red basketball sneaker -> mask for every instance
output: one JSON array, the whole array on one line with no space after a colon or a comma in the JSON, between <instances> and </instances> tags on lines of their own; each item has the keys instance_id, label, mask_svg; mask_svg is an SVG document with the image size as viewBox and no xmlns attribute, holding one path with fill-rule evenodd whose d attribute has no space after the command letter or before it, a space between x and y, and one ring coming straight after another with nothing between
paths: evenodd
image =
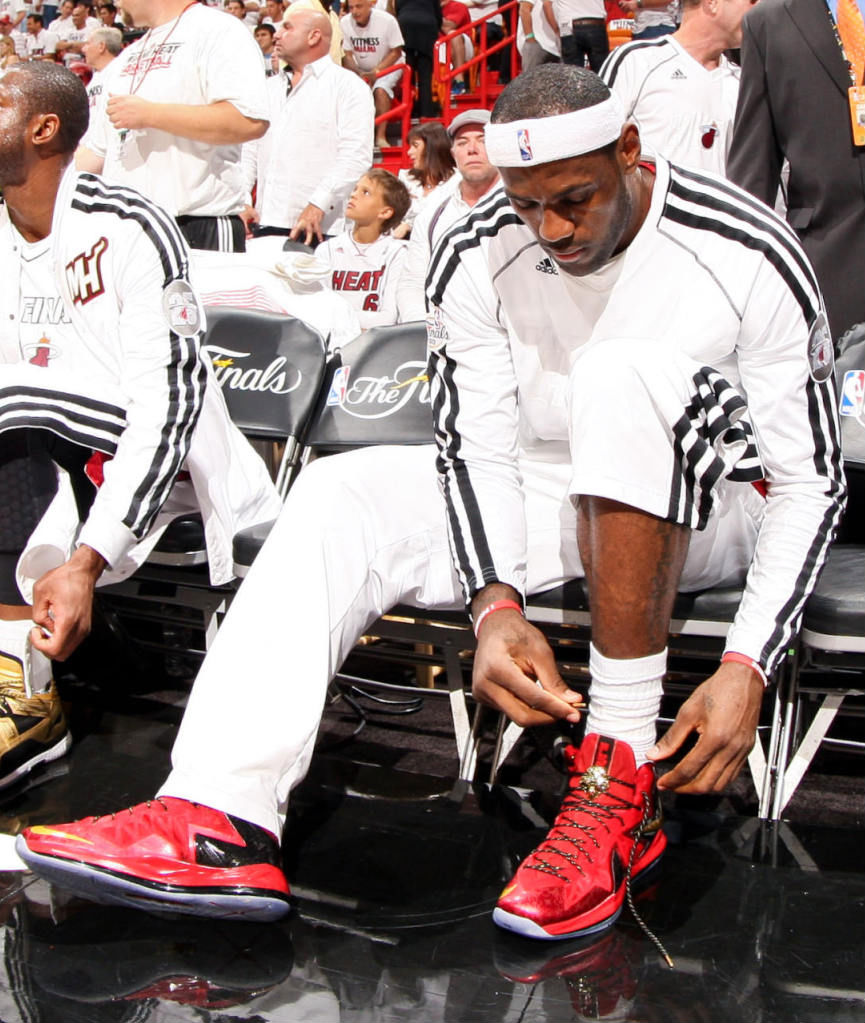
<instances>
[{"instance_id":1,"label":"red basketball sneaker","mask_svg":"<svg viewBox=\"0 0 865 1023\"><path fill-rule=\"evenodd\" d=\"M160 797L108 816L91 817L68 824L29 827L16 839L16 852L33 871L50 882L96 901L136 907L157 912L179 912L203 916L272 920L284 915L289 909L289 887L280 865L280 848L275 836L261 827L213 809L172 797Z\"/></svg>"},{"instance_id":2,"label":"red basketball sneaker","mask_svg":"<svg viewBox=\"0 0 865 1023\"><path fill-rule=\"evenodd\" d=\"M622 910L629 867L632 880L658 861L666 846L653 766L649 763L637 770L632 750L626 743L594 734L586 736L580 748L568 747L565 752L570 775L568 792L547 838L524 860L498 901L492 918L500 926L523 935L548 940L591 934L611 925Z\"/></svg>"}]
</instances>

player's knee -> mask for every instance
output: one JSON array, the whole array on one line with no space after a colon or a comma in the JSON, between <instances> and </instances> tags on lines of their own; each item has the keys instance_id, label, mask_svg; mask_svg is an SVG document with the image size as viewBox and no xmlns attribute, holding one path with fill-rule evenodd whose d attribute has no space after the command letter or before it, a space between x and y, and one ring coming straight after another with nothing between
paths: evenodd
<instances>
[{"instance_id":1,"label":"player's knee","mask_svg":"<svg viewBox=\"0 0 865 1023\"><path fill-rule=\"evenodd\" d=\"M599 432L602 438L606 433L606 423L620 423L624 417L646 422L645 415L651 412L652 381L657 375L656 363L659 357L657 349L643 341L626 339L616 339L590 346L577 359L570 378L570 401L572 424L578 425L580 434Z\"/></svg>"}]
</instances>

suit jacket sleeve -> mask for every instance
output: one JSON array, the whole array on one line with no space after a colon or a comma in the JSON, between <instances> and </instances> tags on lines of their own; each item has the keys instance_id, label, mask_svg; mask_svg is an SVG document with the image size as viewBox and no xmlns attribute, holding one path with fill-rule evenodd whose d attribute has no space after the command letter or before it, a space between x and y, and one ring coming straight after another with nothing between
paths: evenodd
<instances>
[{"instance_id":1,"label":"suit jacket sleeve","mask_svg":"<svg viewBox=\"0 0 865 1023\"><path fill-rule=\"evenodd\" d=\"M777 140L767 81L767 63L765 43L765 21L747 16L743 22L742 69L734 128L727 164L727 175L734 182L747 190L770 206L774 205L780 181L780 174L784 155Z\"/></svg>"}]
</instances>

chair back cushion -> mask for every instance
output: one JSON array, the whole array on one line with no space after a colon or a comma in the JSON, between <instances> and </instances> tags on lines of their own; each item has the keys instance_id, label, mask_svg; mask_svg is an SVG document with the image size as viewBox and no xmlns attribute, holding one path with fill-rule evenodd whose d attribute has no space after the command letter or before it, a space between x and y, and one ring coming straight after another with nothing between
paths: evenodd
<instances>
[{"instance_id":1,"label":"chair back cushion","mask_svg":"<svg viewBox=\"0 0 865 1023\"><path fill-rule=\"evenodd\" d=\"M836 380L838 388L842 443L842 450L845 463L854 463L865 468L865 324L859 324L843 335L839 342L839 352L835 365Z\"/></svg>"},{"instance_id":2,"label":"chair back cushion","mask_svg":"<svg viewBox=\"0 0 865 1023\"><path fill-rule=\"evenodd\" d=\"M211 360L233 421L248 436L279 439L301 435L318 403L327 364L325 341L317 331L300 320L275 313L219 306L208 308L204 346Z\"/></svg>"},{"instance_id":3,"label":"chair back cushion","mask_svg":"<svg viewBox=\"0 0 865 1023\"><path fill-rule=\"evenodd\" d=\"M419 445L433 443L433 429L427 363L425 323L419 322L369 329L341 349L333 367L329 385L307 439L307 444L314 449L327 450L383 444Z\"/></svg>"}]
</instances>

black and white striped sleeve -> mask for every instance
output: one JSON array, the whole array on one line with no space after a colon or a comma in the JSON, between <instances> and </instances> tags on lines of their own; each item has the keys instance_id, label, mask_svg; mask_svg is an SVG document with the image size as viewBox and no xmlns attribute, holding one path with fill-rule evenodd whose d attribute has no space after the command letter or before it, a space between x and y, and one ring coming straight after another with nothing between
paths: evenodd
<instances>
[{"instance_id":1,"label":"black and white striped sleeve","mask_svg":"<svg viewBox=\"0 0 865 1023\"><path fill-rule=\"evenodd\" d=\"M517 389L506 327L481 243L503 225L516 220L508 202L499 192L492 200L486 200L444 237L434 252L427 281L428 314L427 321L435 437L439 452L437 462L440 484L446 502L452 555L468 603L481 588L492 582L506 582L523 594L525 589L526 532L520 476L517 461L518 441Z\"/></svg>"},{"instance_id":2,"label":"black and white striped sleeve","mask_svg":"<svg viewBox=\"0 0 865 1023\"><path fill-rule=\"evenodd\" d=\"M166 499L187 454L202 405L207 377L199 343L204 326L203 311L188 281L188 250L175 222L165 212L130 189L109 186L94 176L82 175L75 193L72 209L109 215L101 221L110 227L109 250L111 254L105 299L116 303L119 345L116 367L119 384L117 399L126 407L127 422L79 540L98 550L111 564L133 544L145 536Z\"/></svg>"},{"instance_id":3,"label":"black and white striped sleeve","mask_svg":"<svg viewBox=\"0 0 865 1023\"><path fill-rule=\"evenodd\" d=\"M742 315L736 354L740 379L765 474L767 502L744 595L726 646L754 658L770 672L778 665L800 623L803 607L816 582L842 513L846 491L842 468L830 337L815 275L792 230L759 202L728 183L679 168L673 174L665 218L731 242L759 258Z\"/></svg>"}]
</instances>

